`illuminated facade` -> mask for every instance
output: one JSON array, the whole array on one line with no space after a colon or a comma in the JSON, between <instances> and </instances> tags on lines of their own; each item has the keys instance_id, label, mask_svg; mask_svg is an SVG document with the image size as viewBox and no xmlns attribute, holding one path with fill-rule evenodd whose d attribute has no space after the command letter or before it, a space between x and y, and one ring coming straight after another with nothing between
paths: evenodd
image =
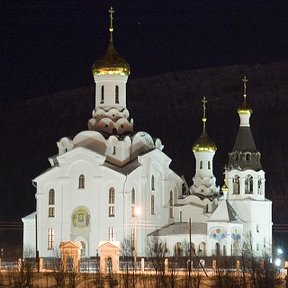
<instances>
[{"instance_id":1,"label":"illuminated facade","mask_svg":"<svg viewBox=\"0 0 288 288\"><path fill-rule=\"evenodd\" d=\"M183 180L169 168L171 160L162 150L163 146L160 139L155 139L145 132L134 132L133 123L126 105L126 85L130 72L130 66L115 50L113 40L113 8L110 12L109 43L106 52L94 63L92 71L95 82L95 106L91 118L88 122L88 130L80 132L72 139L64 137L57 142L58 154L49 158L51 167L33 180L36 191L37 206L36 211L22 219L24 224L23 247L24 252L39 250L39 257L51 257L56 255L62 241L80 241L82 245L82 256L89 257L96 255L99 243L107 241L114 242L118 245L126 239L133 241L138 256L144 256L147 237L158 236L166 243L171 255L186 253L185 246L189 240L188 220L192 218L192 245L199 256L210 256L215 254L235 255L239 254L246 235L251 234L256 251L260 253L264 248L270 253L272 237L271 202L265 199L265 177L260 162L260 154L256 149L249 125L249 118L252 111L246 104L246 87L244 95L244 104L239 108L240 126L233 152L229 154L229 163L226 172L226 183L220 192L213 174L213 158L217 148L208 135L206 129L206 98L203 99L203 133L193 146L193 150L196 161L196 170L192 186L184 194L183 187Z\"/></svg>"}]
</instances>

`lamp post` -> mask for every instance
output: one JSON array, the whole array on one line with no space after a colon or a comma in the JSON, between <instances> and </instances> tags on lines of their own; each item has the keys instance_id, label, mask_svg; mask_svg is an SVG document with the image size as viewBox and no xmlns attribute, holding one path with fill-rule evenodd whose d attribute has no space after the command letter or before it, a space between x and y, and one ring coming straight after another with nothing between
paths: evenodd
<instances>
[{"instance_id":1,"label":"lamp post","mask_svg":"<svg viewBox=\"0 0 288 288\"><path fill-rule=\"evenodd\" d=\"M192 240L191 242L192 234L192 225L191 218L189 218L189 262L188 271L189 285L190 285L191 274L191 270L192 254Z\"/></svg>"},{"instance_id":2,"label":"lamp post","mask_svg":"<svg viewBox=\"0 0 288 288\"><path fill-rule=\"evenodd\" d=\"M276 258L274 262L277 268L280 269L280 267L282 263L282 256L283 252L282 248L277 248L276 253Z\"/></svg>"}]
</instances>

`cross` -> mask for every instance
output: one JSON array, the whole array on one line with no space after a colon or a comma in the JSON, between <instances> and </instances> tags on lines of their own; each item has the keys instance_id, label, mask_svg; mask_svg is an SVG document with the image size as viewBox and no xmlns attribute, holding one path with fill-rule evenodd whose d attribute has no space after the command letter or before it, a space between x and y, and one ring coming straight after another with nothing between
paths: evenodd
<instances>
[{"instance_id":1,"label":"cross","mask_svg":"<svg viewBox=\"0 0 288 288\"><path fill-rule=\"evenodd\" d=\"M244 97L246 97L247 88L247 84L248 80L246 76L244 76L244 78L242 80L244 84Z\"/></svg>"},{"instance_id":2,"label":"cross","mask_svg":"<svg viewBox=\"0 0 288 288\"><path fill-rule=\"evenodd\" d=\"M205 95L202 99L203 107L203 115L205 119L206 113L205 114L206 111L206 105L207 101Z\"/></svg>"},{"instance_id":3,"label":"cross","mask_svg":"<svg viewBox=\"0 0 288 288\"><path fill-rule=\"evenodd\" d=\"M112 34L113 30L113 14L115 11L112 6L111 6L109 10L108 11L110 15L110 26L109 30Z\"/></svg>"},{"instance_id":4,"label":"cross","mask_svg":"<svg viewBox=\"0 0 288 288\"><path fill-rule=\"evenodd\" d=\"M223 172L224 176L224 180L226 184L227 178L227 172L228 168L225 164L224 169L224 174Z\"/></svg>"},{"instance_id":5,"label":"cross","mask_svg":"<svg viewBox=\"0 0 288 288\"><path fill-rule=\"evenodd\" d=\"M203 107L203 115L202 119L203 125L203 129L205 129L206 117L206 105L207 101L205 95L202 99Z\"/></svg>"}]
</instances>

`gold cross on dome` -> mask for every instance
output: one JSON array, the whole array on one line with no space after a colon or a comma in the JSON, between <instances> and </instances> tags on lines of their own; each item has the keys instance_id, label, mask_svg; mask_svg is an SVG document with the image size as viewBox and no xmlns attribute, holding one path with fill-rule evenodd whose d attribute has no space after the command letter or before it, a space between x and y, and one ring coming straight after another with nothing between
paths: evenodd
<instances>
[{"instance_id":1,"label":"gold cross on dome","mask_svg":"<svg viewBox=\"0 0 288 288\"><path fill-rule=\"evenodd\" d=\"M207 101L205 95L202 99L203 107L203 118L206 118L206 105Z\"/></svg>"},{"instance_id":2,"label":"gold cross on dome","mask_svg":"<svg viewBox=\"0 0 288 288\"><path fill-rule=\"evenodd\" d=\"M224 172L223 173L224 177L224 181L227 186L226 180L227 182L227 174L228 168L225 164L224 168Z\"/></svg>"},{"instance_id":3,"label":"gold cross on dome","mask_svg":"<svg viewBox=\"0 0 288 288\"><path fill-rule=\"evenodd\" d=\"M202 119L203 125L203 130L205 130L206 126L206 105L207 101L205 95L202 99L203 107L203 115Z\"/></svg>"},{"instance_id":4,"label":"gold cross on dome","mask_svg":"<svg viewBox=\"0 0 288 288\"><path fill-rule=\"evenodd\" d=\"M109 10L108 11L110 15L110 26L109 31L112 32L113 32L113 14L115 11L112 6L111 6Z\"/></svg>"},{"instance_id":5,"label":"gold cross on dome","mask_svg":"<svg viewBox=\"0 0 288 288\"><path fill-rule=\"evenodd\" d=\"M244 97L246 97L247 89L247 84L248 80L246 76L244 76L244 78L242 80L244 84Z\"/></svg>"}]
</instances>

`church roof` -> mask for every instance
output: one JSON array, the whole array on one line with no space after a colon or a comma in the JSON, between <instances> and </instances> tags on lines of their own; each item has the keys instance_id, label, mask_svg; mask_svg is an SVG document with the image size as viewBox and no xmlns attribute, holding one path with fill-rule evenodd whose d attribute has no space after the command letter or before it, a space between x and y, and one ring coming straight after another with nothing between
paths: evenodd
<instances>
[{"instance_id":1,"label":"church roof","mask_svg":"<svg viewBox=\"0 0 288 288\"><path fill-rule=\"evenodd\" d=\"M174 223L170 225L166 226L154 231L147 236L170 236L182 234L189 234L189 223L187 222L184 222L180 223ZM196 222L192 222L191 229L191 233L195 235L198 234L202 234L206 235L207 233L207 225L206 223Z\"/></svg>"},{"instance_id":2,"label":"church roof","mask_svg":"<svg viewBox=\"0 0 288 288\"><path fill-rule=\"evenodd\" d=\"M238 221L240 220L236 212L232 207L228 201L229 200L223 200L220 204L215 210L210 217L208 221L209 222L233 222Z\"/></svg>"},{"instance_id":3,"label":"church roof","mask_svg":"<svg viewBox=\"0 0 288 288\"><path fill-rule=\"evenodd\" d=\"M236 139L233 149L233 151L243 152L247 152L248 151L253 153L254 152L258 152L254 141L252 133L250 127L239 127L238 133Z\"/></svg>"},{"instance_id":4,"label":"church roof","mask_svg":"<svg viewBox=\"0 0 288 288\"><path fill-rule=\"evenodd\" d=\"M33 212L29 214L22 218L22 222L24 220L29 220L30 219L35 220L35 217L37 214L36 210L35 212Z\"/></svg>"},{"instance_id":5,"label":"church roof","mask_svg":"<svg viewBox=\"0 0 288 288\"><path fill-rule=\"evenodd\" d=\"M233 149L233 152L229 153L229 168L231 169L235 168L243 170L248 169L256 170L257 171L262 170L262 166L260 160L260 153L257 149L253 137L250 127L239 127L239 129Z\"/></svg>"},{"instance_id":6,"label":"church roof","mask_svg":"<svg viewBox=\"0 0 288 288\"><path fill-rule=\"evenodd\" d=\"M139 163L137 158L123 166L118 166L106 161L105 162L103 165L104 166L120 173L124 175L128 175L129 174L136 169L142 165Z\"/></svg>"}]
</instances>

